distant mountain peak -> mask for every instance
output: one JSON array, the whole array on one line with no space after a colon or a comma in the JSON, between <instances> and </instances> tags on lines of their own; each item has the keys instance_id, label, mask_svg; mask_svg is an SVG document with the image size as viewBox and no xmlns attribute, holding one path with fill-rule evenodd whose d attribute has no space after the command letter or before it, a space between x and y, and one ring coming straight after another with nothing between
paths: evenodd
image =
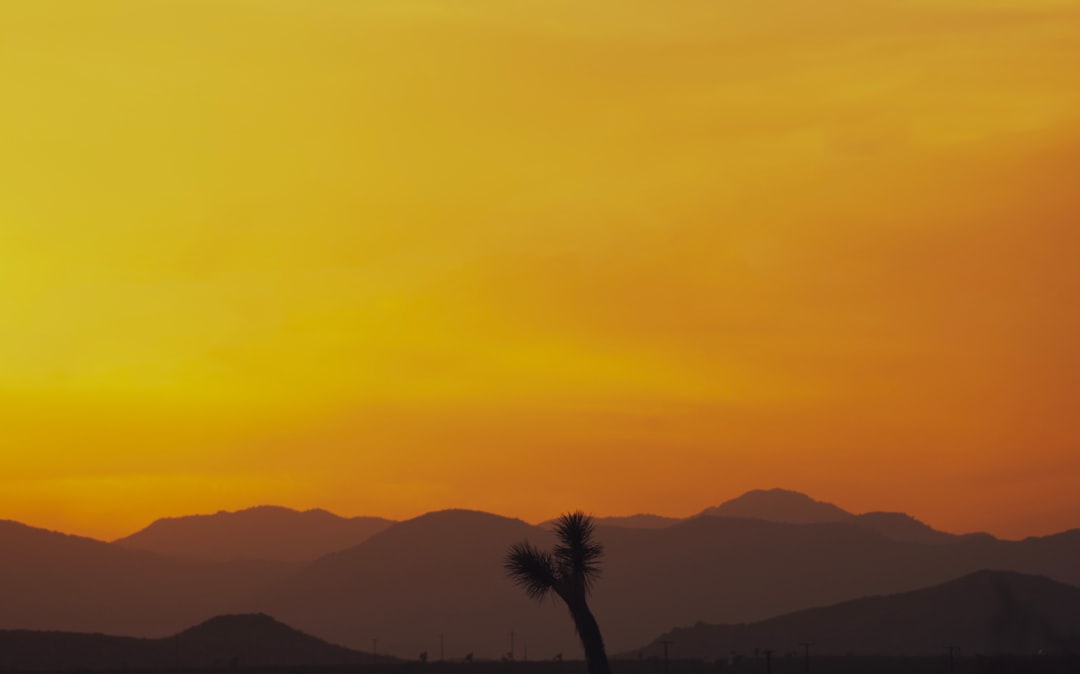
<instances>
[{"instance_id":1,"label":"distant mountain peak","mask_svg":"<svg viewBox=\"0 0 1080 674\"><path fill-rule=\"evenodd\" d=\"M785 489L775 488L752 490L719 505L702 511L701 515L710 516L756 519L795 524L849 521L856 516L833 504L816 500L803 493Z\"/></svg>"},{"instance_id":2,"label":"distant mountain peak","mask_svg":"<svg viewBox=\"0 0 1080 674\"><path fill-rule=\"evenodd\" d=\"M463 518L488 519L514 519L505 516L481 510L465 508L447 508L428 512L413 518L413 521L424 519Z\"/></svg>"},{"instance_id":3,"label":"distant mountain peak","mask_svg":"<svg viewBox=\"0 0 1080 674\"><path fill-rule=\"evenodd\" d=\"M471 531L484 532L494 531L491 527L527 530L532 526L519 519L471 509L454 508L429 512L399 523L385 533L389 535L401 535L407 532L427 531L433 536L437 536L446 531L455 530L463 533Z\"/></svg>"},{"instance_id":4,"label":"distant mountain peak","mask_svg":"<svg viewBox=\"0 0 1080 674\"><path fill-rule=\"evenodd\" d=\"M144 529L115 542L118 546L155 552L160 554L218 561L250 560L254 559L291 562L308 562L330 553L357 545L394 523L388 519L366 517L344 518L322 509L300 511L276 505L260 505L237 511L221 511L211 514L159 519Z\"/></svg>"},{"instance_id":5,"label":"distant mountain peak","mask_svg":"<svg viewBox=\"0 0 1080 674\"><path fill-rule=\"evenodd\" d=\"M279 630L283 632L291 632L293 629L264 613L248 613L246 614L230 614L218 615L191 627L176 635L177 638L215 634L227 634L240 631L248 634Z\"/></svg>"},{"instance_id":6,"label":"distant mountain peak","mask_svg":"<svg viewBox=\"0 0 1080 674\"><path fill-rule=\"evenodd\" d=\"M234 510L221 509L213 513L196 514L174 517L166 517L160 518L156 521L168 521L180 519L201 518L246 518L267 515L275 515L298 516L310 514L328 515L340 519L346 519L322 508L313 508L304 510L273 504L260 504Z\"/></svg>"},{"instance_id":7,"label":"distant mountain peak","mask_svg":"<svg viewBox=\"0 0 1080 674\"><path fill-rule=\"evenodd\" d=\"M912 516L905 513L876 511L861 514L855 517L855 523L863 527L895 540L931 544L938 544L954 542L961 537L935 530L931 526Z\"/></svg>"},{"instance_id":8,"label":"distant mountain peak","mask_svg":"<svg viewBox=\"0 0 1080 674\"><path fill-rule=\"evenodd\" d=\"M62 631L0 630L0 652L21 665L21 671L175 671L179 668L195 671L240 667L264 669L362 665L377 662L393 662L394 658L351 650L293 628L263 613L219 615L167 638L137 638Z\"/></svg>"},{"instance_id":9,"label":"distant mountain peak","mask_svg":"<svg viewBox=\"0 0 1080 674\"><path fill-rule=\"evenodd\" d=\"M173 639L183 642L220 643L258 643L283 645L289 643L323 643L322 640L300 631L279 621L268 614L261 613L230 614L218 615L176 634Z\"/></svg>"}]
</instances>

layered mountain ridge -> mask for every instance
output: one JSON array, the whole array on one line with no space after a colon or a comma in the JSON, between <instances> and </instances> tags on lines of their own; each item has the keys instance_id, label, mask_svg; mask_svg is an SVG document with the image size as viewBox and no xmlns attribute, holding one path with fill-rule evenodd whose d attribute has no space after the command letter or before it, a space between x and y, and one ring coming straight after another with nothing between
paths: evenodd
<instances>
[{"instance_id":1,"label":"layered mountain ridge","mask_svg":"<svg viewBox=\"0 0 1080 674\"><path fill-rule=\"evenodd\" d=\"M508 546L525 539L546 547L553 537L549 528L482 512L449 510L389 524L359 541L310 561L250 560L219 561L162 554L0 522L0 596L0 628L82 631L162 637L217 614L264 612L315 636L361 650L378 638L381 652L406 657L439 649L441 634L447 657L501 657L507 653L509 624L534 657L575 656L580 647L562 608L550 602L538 607L509 582L501 563ZM933 586L985 568L1038 574L1062 583L1080 585L1080 530L1014 542L983 535L954 535L937 531L906 515L890 513L849 514L836 507L799 506L811 498L784 492L764 492L670 524L657 516L598 521L597 535L606 548L605 570L594 595L595 611L613 653L635 648L676 625L750 623L812 607ZM296 519L296 511L259 508L258 517ZM191 518L188 525L240 521L232 517ZM290 528L281 526L277 545L290 547ZM309 510L300 519L336 516ZM768 520L799 517L801 524Z\"/></svg>"},{"instance_id":2,"label":"layered mountain ridge","mask_svg":"<svg viewBox=\"0 0 1080 674\"><path fill-rule=\"evenodd\" d=\"M678 657L716 659L767 648L779 653L799 651L801 643L812 643L815 655L940 656L946 645L965 655L1080 653L1080 588L1060 583L1044 577L997 571L980 571L939 585L898 594L862 598L826 607L808 609L749 624L708 625L703 623L666 632L646 646L621 657L661 656L665 640L674 647Z\"/></svg>"},{"instance_id":3,"label":"layered mountain ridge","mask_svg":"<svg viewBox=\"0 0 1080 674\"><path fill-rule=\"evenodd\" d=\"M114 541L119 546L131 549L217 561L260 559L288 562L309 562L329 553L356 545L395 523L391 520L374 517L344 518L321 509L301 511L275 506L259 506L242 511L159 519L140 531Z\"/></svg>"},{"instance_id":4,"label":"layered mountain ridge","mask_svg":"<svg viewBox=\"0 0 1080 674\"><path fill-rule=\"evenodd\" d=\"M354 665L393 661L392 658L352 650L332 644L293 629L264 614L235 614L218 616L169 637L149 639L89 633L32 631L22 630L0 631L0 671L68 671L141 669L146 670L236 667L268 667Z\"/></svg>"}]
</instances>

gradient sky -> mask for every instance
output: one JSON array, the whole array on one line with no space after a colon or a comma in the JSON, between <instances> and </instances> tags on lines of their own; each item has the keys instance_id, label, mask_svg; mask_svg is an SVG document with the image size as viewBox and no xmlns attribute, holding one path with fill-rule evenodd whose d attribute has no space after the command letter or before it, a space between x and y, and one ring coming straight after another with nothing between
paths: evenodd
<instances>
[{"instance_id":1,"label":"gradient sky","mask_svg":"<svg viewBox=\"0 0 1080 674\"><path fill-rule=\"evenodd\" d=\"M689 514L754 487L793 487L852 510L905 510L945 530L985 530L1012 537L1080 527L1080 263L1080 0L151 0L6 0L0 11L0 517L99 537L119 536L162 516L272 503L398 518L457 505L539 520L577 506L599 514Z\"/></svg>"}]
</instances>

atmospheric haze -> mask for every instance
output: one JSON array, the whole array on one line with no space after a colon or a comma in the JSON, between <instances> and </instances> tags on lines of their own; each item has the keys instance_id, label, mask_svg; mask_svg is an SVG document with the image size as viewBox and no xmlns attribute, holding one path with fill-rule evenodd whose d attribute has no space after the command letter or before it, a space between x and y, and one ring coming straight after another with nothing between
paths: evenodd
<instances>
[{"instance_id":1,"label":"atmospheric haze","mask_svg":"<svg viewBox=\"0 0 1080 674\"><path fill-rule=\"evenodd\" d=\"M1078 439L1080 240L1080 2L1073 0L770 0L750 3L695 0L454 0L5 0L0 9L0 454L0 514L32 524L112 539L160 517L271 503L401 519L453 505L499 512L538 522L575 506L600 515L688 515L753 486L788 485L853 509L903 510L949 531L985 530L1012 537L1061 531L1080 522Z\"/></svg>"}]
</instances>

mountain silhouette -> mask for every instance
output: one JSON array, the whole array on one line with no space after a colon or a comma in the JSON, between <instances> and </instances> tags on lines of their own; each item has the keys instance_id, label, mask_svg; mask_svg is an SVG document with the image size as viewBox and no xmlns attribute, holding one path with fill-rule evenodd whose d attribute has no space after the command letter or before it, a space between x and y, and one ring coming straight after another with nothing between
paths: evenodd
<instances>
[{"instance_id":1,"label":"mountain silhouette","mask_svg":"<svg viewBox=\"0 0 1080 674\"><path fill-rule=\"evenodd\" d=\"M183 556L216 561L250 560L257 559L290 562L308 562L332 552L354 546L394 523L389 520L372 517L344 518L320 509L301 511L275 506L260 506L242 511L159 519L144 529L116 541L122 547L176 556Z\"/></svg>"},{"instance_id":2,"label":"mountain silhouette","mask_svg":"<svg viewBox=\"0 0 1080 674\"><path fill-rule=\"evenodd\" d=\"M702 511L698 516L748 518L775 522L800 524L840 522L849 522L896 540L929 544L944 544L954 542L963 537L939 531L905 513L889 512L872 512L861 514L853 514L833 504L816 500L802 493L783 489L754 490L719 505ZM990 535L981 533L967 535L986 537Z\"/></svg>"},{"instance_id":3,"label":"mountain silhouette","mask_svg":"<svg viewBox=\"0 0 1080 674\"><path fill-rule=\"evenodd\" d=\"M564 610L548 602L540 610L508 581L502 562L507 547L526 538L548 545L553 539L550 531L521 521L475 511L451 510L432 513L397 524L356 547L324 557L255 601L252 608L272 613L298 628L343 644L360 645L375 637L388 653L411 656L422 651L437 652L442 634L447 658L459 658L472 651L479 657L501 657L509 651L509 629L515 629L529 645L530 653L553 655L577 644Z\"/></svg>"},{"instance_id":4,"label":"mountain silhouette","mask_svg":"<svg viewBox=\"0 0 1080 674\"><path fill-rule=\"evenodd\" d=\"M0 671L69 671L95 669L120 670L132 668L138 669L207 668L227 666L263 667L350 665L389 662L391 658L351 650L331 644L293 629L263 614L218 616L173 636L159 639L145 639L80 633L17 631L0 631Z\"/></svg>"},{"instance_id":5,"label":"mountain silhouette","mask_svg":"<svg viewBox=\"0 0 1080 674\"><path fill-rule=\"evenodd\" d=\"M928 544L943 544L952 543L965 537L939 531L909 515L903 513L889 512L871 512L857 515L851 521L857 525L895 540ZM966 536L992 538L987 534L970 534Z\"/></svg>"},{"instance_id":6,"label":"mountain silhouette","mask_svg":"<svg viewBox=\"0 0 1080 674\"><path fill-rule=\"evenodd\" d=\"M8 521L0 522L0 628L106 632L139 636L163 636L214 614L229 612L244 600L295 571L295 565L266 561L218 563L169 558L152 553L130 550L104 542L38 529Z\"/></svg>"},{"instance_id":7,"label":"mountain silhouette","mask_svg":"<svg viewBox=\"0 0 1080 674\"><path fill-rule=\"evenodd\" d=\"M666 528L650 529L602 526L596 531L607 552L602 580L595 590L594 611L613 653L629 649L678 624L756 621L797 610L873 595L890 594L941 583L984 568L998 568L1045 575L1060 581L1080 585L1080 531L1016 542L964 536L946 546L891 539L850 521L800 525L723 517L696 517ZM306 631L346 645L362 647L367 639L378 637L390 653L405 656L432 648L441 633L456 650L496 658L507 652L510 625L536 657L579 656L579 646L558 606L545 604L542 611L519 594L498 565L507 546L526 538L540 547L551 546L551 532L545 528L484 513L449 511L428 515L393 526L356 547L323 558L265 593L250 608L270 613Z\"/></svg>"},{"instance_id":8,"label":"mountain silhouette","mask_svg":"<svg viewBox=\"0 0 1080 674\"><path fill-rule=\"evenodd\" d=\"M871 512L857 515L846 511L833 504L819 501L799 492L781 489L754 490L703 511L696 516L760 519L766 521L788 523L850 522L897 540L930 544L943 544L956 541L960 536L939 531L905 513L889 512ZM594 518L598 525L654 529L670 527L686 519L647 514ZM539 526L550 527L555 520L547 520ZM988 534L968 534L972 536L988 537Z\"/></svg>"},{"instance_id":9,"label":"mountain silhouette","mask_svg":"<svg viewBox=\"0 0 1080 674\"><path fill-rule=\"evenodd\" d=\"M531 658L580 657L580 647L562 607L549 602L538 608L508 581L501 563L508 546L526 539L547 550L554 540L548 528L486 513L456 510L432 513L390 526L360 543L304 564L261 561L214 562L167 556L0 522L0 628L45 629L161 637L217 614L264 612L310 634L356 649L366 649L378 638L379 652L412 658L422 651L438 652L443 634L446 657L500 658L510 650L509 630L516 631L518 649L527 642ZM755 622L806 608L929 587L988 567L1038 575L1080 586L1080 530L1014 542L984 536L943 536L903 514L870 514L834 522L795 524L720 516L696 516L662 528L599 525L596 534L608 553L592 605L611 653L635 648L675 625ZM889 536L864 525L874 518L890 527Z\"/></svg>"},{"instance_id":10,"label":"mountain silhouette","mask_svg":"<svg viewBox=\"0 0 1080 674\"><path fill-rule=\"evenodd\" d=\"M765 521L799 524L846 521L853 519L854 515L830 503L817 501L802 493L783 489L751 490L738 497L702 511L700 515L705 516L760 519Z\"/></svg>"},{"instance_id":11,"label":"mountain silhouette","mask_svg":"<svg viewBox=\"0 0 1080 674\"><path fill-rule=\"evenodd\" d=\"M167 639L178 647L188 665L204 665L234 657L246 666L364 664L393 661L393 658L356 651L332 644L294 629L264 614L243 614L218 616Z\"/></svg>"},{"instance_id":12,"label":"mountain silhouette","mask_svg":"<svg viewBox=\"0 0 1080 674\"><path fill-rule=\"evenodd\" d=\"M724 658L731 652L744 653L769 648L781 653L800 650L799 642L812 642L815 654L903 655L908 656L941 655L948 645L965 655L1076 653L1080 628L1080 589L1041 577L1001 571L982 571L933 587L888 596L868 597L821 608L809 609L750 624L722 625L701 624L667 632L644 648L626 653L622 657L654 656L662 654L662 641L669 641L680 658Z\"/></svg>"}]
</instances>

